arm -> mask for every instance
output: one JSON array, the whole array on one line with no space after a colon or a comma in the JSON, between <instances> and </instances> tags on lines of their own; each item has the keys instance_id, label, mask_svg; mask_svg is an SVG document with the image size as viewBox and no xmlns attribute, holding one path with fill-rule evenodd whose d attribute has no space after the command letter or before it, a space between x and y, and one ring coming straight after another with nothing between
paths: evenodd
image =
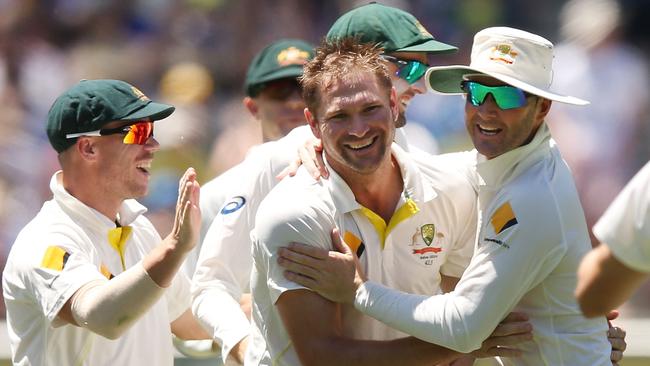
<instances>
[{"instance_id":1,"label":"arm","mask_svg":"<svg viewBox=\"0 0 650 366\"><path fill-rule=\"evenodd\" d=\"M70 324L81 326L110 339L116 339L122 334L145 312L157 301L164 292L164 288L170 286L187 253L193 248L198 238L200 212L198 208L199 188L194 170L190 167L181 179L174 223L172 232L139 263L109 281L92 281L79 288L67 301L58 314L58 318Z\"/></svg>"},{"instance_id":2,"label":"arm","mask_svg":"<svg viewBox=\"0 0 650 366\"><path fill-rule=\"evenodd\" d=\"M441 362L447 362L457 357L456 353L447 349L421 341L412 337L386 341L367 341L347 339L340 335L341 329L339 314L339 306L308 290L292 290L282 294L276 303L284 324L290 337L302 364L307 365L372 365L376 366L401 364L420 365L429 365Z\"/></svg>"},{"instance_id":3,"label":"arm","mask_svg":"<svg viewBox=\"0 0 650 366\"><path fill-rule=\"evenodd\" d=\"M204 327L208 329L214 340L221 345L221 354L223 359L227 359L231 354L239 362L243 362L244 349L242 342L248 334L250 326L249 317L241 306L250 308L249 302L241 301L249 298L245 292L249 291L249 278L252 267L251 248L249 233L254 224L250 221L249 213L254 214L255 210L251 205L256 205L248 200L239 210L225 215L219 214L209 229L201 249L196 271L192 280L192 289L193 297L192 308L193 312Z\"/></svg>"},{"instance_id":4,"label":"arm","mask_svg":"<svg viewBox=\"0 0 650 366\"><path fill-rule=\"evenodd\" d=\"M194 340L211 339L210 335L205 331L194 317L189 307L181 316L174 320L171 324L171 329L173 334L177 337L184 340Z\"/></svg>"},{"instance_id":5,"label":"arm","mask_svg":"<svg viewBox=\"0 0 650 366\"><path fill-rule=\"evenodd\" d=\"M617 259L606 245L601 244L587 254L581 263L578 273L578 283L576 291L576 296L583 312L588 317L592 317L604 315L624 302L648 277L648 273L639 272L626 266Z\"/></svg>"}]
</instances>

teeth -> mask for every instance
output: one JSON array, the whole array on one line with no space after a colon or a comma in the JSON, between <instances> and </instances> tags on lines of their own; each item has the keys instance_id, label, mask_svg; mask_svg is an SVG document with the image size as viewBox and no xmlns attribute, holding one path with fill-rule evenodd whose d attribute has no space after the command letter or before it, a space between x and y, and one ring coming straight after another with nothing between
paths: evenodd
<instances>
[{"instance_id":1,"label":"teeth","mask_svg":"<svg viewBox=\"0 0 650 366\"><path fill-rule=\"evenodd\" d=\"M347 146L353 149L361 149L371 145L373 143L374 139L370 139L369 141L363 142L355 143L357 144L348 143Z\"/></svg>"},{"instance_id":2,"label":"teeth","mask_svg":"<svg viewBox=\"0 0 650 366\"><path fill-rule=\"evenodd\" d=\"M137 168L148 169L151 167L151 162L141 162L143 163L138 163L136 166Z\"/></svg>"},{"instance_id":3,"label":"teeth","mask_svg":"<svg viewBox=\"0 0 650 366\"><path fill-rule=\"evenodd\" d=\"M478 125L479 130L484 134L489 135L495 135L501 130L498 128L493 128L485 127L481 125Z\"/></svg>"}]
</instances>

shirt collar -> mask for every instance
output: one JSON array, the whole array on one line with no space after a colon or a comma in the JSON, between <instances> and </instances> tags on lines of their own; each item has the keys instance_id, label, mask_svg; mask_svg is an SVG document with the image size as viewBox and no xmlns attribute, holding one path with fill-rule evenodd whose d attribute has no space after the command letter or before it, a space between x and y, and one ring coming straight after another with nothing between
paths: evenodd
<instances>
[{"instance_id":1,"label":"shirt collar","mask_svg":"<svg viewBox=\"0 0 650 366\"><path fill-rule=\"evenodd\" d=\"M477 171L482 181L480 185L496 186L500 186L504 184L518 176L529 167L540 160L548 154L553 143L551 138L550 131L546 123L542 123L531 142L489 160L477 152Z\"/></svg>"},{"instance_id":2,"label":"shirt collar","mask_svg":"<svg viewBox=\"0 0 650 366\"><path fill-rule=\"evenodd\" d=\"M65 190L62 183L63 171L57 171L52 177L50 183L50 188L53 194L53 198L66 213L76 222L80 223L81 225L102 230L108 230L116 227L115 219L110 219L98 211L86 205ZM147 209L135 200L131 199L123 201L119 210L120 225L125 226L130 224L147 211Z\"/></svg>"},{"instance_id":3,"label":"shirt collar","mask_svg":"<svg viewBox=\"0 0 650 366\"><path fill-rule=\"evenodd\" d=\"M397 162L400 168L404 184L404 189L403 194L405 198L411 198L417 203L422 203L434 199L437 195L433 187L427 184L423 184L423 178L420 170L408 153L394 142L391 147L391 151ZM326 166L330 173L329 179L325 181L335 206L338 210L344 213L351 212L362 207L356 200L353 192L341 176L336 173L328 163L323 154Z\"/></svg>"}]
</instances>

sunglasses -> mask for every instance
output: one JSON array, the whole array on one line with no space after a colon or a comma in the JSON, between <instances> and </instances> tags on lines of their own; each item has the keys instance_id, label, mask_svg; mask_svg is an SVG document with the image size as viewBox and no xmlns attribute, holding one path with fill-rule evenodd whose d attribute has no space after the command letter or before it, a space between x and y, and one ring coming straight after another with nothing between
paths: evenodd
<instances>
[{"instance_id":1,"label":"sunglasses","mask_svg":"<svg viewBox=\"0 0 650 366\"><path fill-rule=\"evenodd\" d=\"M386 55L381 55L382 58L396 65L397 67L397 71L395 75L404 80L409 84L413 84L423 77L429 67L429 65L420 61L414 60L405 60L397 58L392 56Z\"/></svg>"},{"instance_id":2,"label":"sunglasses","mask_svg":"<svg viewBox=\"0 0 650 366\"><path fill-rule=\"evenodd\" d=\"M95 131L67 134L65 138L75 138L83 136L104 136L116 134L124 134L123 143L126 144L132 144L145 145L149 138L153 136L153 122L149 121L139 121L132 124L115 128L95 130Z\"/></svg>"},{"instance_id":3,"label":"sunglasses","mask_svg":"<svg viewBox=\"0 0 650 366\"><path fill-rule=\"evenodd\" d=\"M261 95L262 94L270 99L278 101L284 101L288 99L296 92L300 95L302 94L302 88L296 78L287 78L272 81L261 85L255 96Z\"/></svg>"},{"instance_id":4,"label":"sunglasses","mask_svg":"<svg viewBox=\"0 0 650 366\"><path fill-rule=\"evenodd\" d=\"M473 106L479 106L483 104L488 94L491 94L498 107L503 110L519 108L526 105L529 94L518 88L510 86L487 86L474 81L462 81L461 86L462 90L467 93L468 99Z\"/></svg>"}]
</instances>

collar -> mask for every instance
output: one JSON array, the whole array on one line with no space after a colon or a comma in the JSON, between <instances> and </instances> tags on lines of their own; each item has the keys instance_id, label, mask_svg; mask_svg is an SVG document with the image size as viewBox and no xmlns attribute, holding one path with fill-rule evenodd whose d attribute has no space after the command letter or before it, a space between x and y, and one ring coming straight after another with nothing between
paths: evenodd
<instances>
[{"instance_id":1,"label":"collar","mask_svg":"<svg viewBox=\"0 0 650 366\"><path fill-rule=\"evenodd\" d=\"M542 123L536 134L531 142L527 144L512 150L492 159L487 159L482 155L475 151L477 155L477 172L481 179L480 185L495 186L501 186L518 176L532 165L544 158L548 154L553 143L551 138L550 131L546 123Z\"/></svg>"},{"instance_id":2,"label":"collar","mask_svg":"<svg viewBox=\"0 0 650 366\"><path fill-rule=\"evenodd\" d=\"M54 200L66 213L70 217L76 222L83 226L103 231L112 229L116 227L115 218L111 219L102 214L98 211L84 204L65 190L62 184L63 171L58 171L51 177L50 186ZM118 212L120 220L120 225L124 226L129 225L148 210L135 200L130 199L123 202Z\"/></svg>"},{"instance_id":3,"label":"collar","mask_svg":"<svg viewBox=\"0 0 650 366\"><path fill-rule=\"evenodd\" d=\"M426 202L434 199L437 195L433 188L428 184L423 184L423 179L422 174L416 163L412 159L402 148L394 142L391 147L391 151L400 169L404 183L403 197L412 199L416 204ZM330 176L326 183L335 206L338 210L344 213L350 212L361 208L362 207L356 200L353 192L341 176L337 174L328 163L324 154L323 156L326 166L330 173Z\"/></svg>"}]
</instances>

